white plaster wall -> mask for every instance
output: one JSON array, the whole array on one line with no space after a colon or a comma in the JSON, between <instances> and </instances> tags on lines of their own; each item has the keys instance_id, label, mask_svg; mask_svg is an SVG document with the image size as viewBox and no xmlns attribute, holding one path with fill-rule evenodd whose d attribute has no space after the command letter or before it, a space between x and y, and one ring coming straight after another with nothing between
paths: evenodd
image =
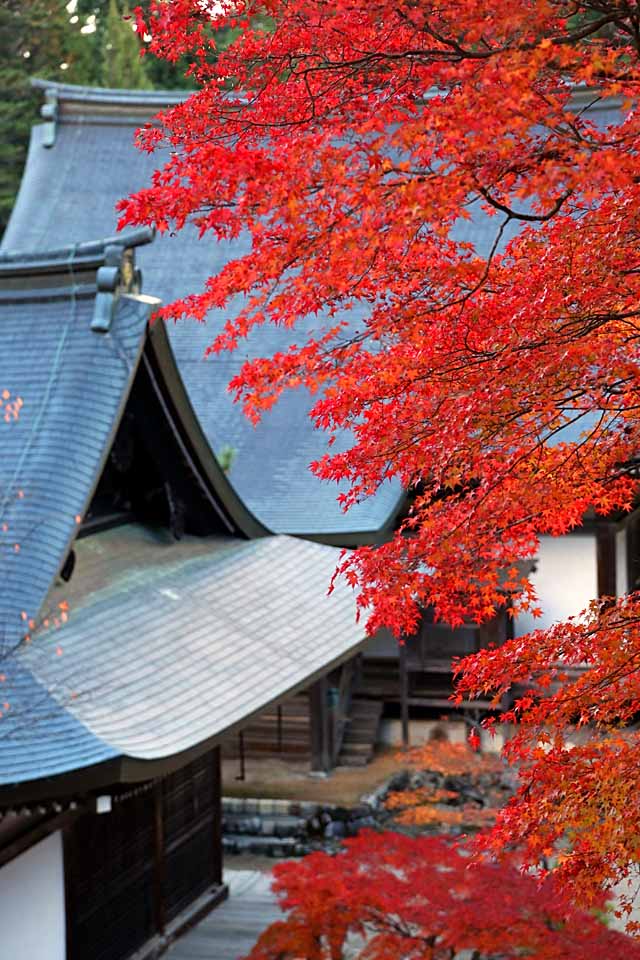
<instances>
[{"instance_id":1,"label":"white plaster wall","mask_svg":"<svg viewBox=\"0 0 640 960\"><path fill-rule=\"evenodd\" d=\"M627 559L627 533L625 527L616 532L616 590L617 596L622 596L628 592Z\"/></svg>"},{"instance_id":2,"label":"white plaster wall","mask_svg":"<svg viewBox=\"0 0 640 960\"><path fill-rule=\"evenodd\" d=\"M409 726L409 738L410 746L420 746L432 740L436 732L452 743L467 743L470 728L464 722L453 719L432 721L411 719ZM478 729L481 739L481 749L485 752L499 754L509 734L509 730L503 725L497 725L492 734L486 731ZM402 744L402 726L400 720L392 719L386 719L381 722L378 743L399 748ZM398 762L402 765L402 757Z\"/></svg>"},{"instance_id":3,"label":"white plaster wall","mask_svg":"<svg viewBox=\"0 0 640 960\"><path fill-rule=\"evenodd\" d=\"M531 578L537 590L542 616L534 619L529 613L517 618L514 626L516 636L520 636L534 629L545 628L558 621L579 613L597 596L597 567L595 535L587 533L577 533L559 537L541 537L540 548L536 565L536 571Z\"/></svg>"},{"instance_id":4,"label":"white plaster wall","mask_svg":"<svg viewBox=\"0 0 640 960\"><path fill-rule=\"evenodd\" d=\"M26 852L0 869L0 957L4 960L65 960L66 950L63 857L61 832L56 832Z\"/></svg>"}]
</instances>

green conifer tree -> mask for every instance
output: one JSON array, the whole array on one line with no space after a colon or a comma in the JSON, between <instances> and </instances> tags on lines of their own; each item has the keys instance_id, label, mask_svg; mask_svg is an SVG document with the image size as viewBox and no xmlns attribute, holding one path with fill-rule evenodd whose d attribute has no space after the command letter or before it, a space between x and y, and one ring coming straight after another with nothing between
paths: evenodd
<instances>
[{"instance_id":1,"label":"green conifer tree","mask_svg":"<svg viewBox=\"0 0 640 960\"><path fill-rule=\"evenodd\" d=\"M109 0L106 16L104 21L102 54L103 64L101 82L106 87L137 89L149 89L153 86L146 72L144 63L140 55L140 42L137 35L132 28L133 21L126 0L120 8L116 0Z\"/></svg>"},{"instance_id":2,"label":"green conifer tree","mask_svg":"<svg viewBox=\"0 0 640 960\"><path fill-rule=\"evenodd\" d=\"M71 24L64 0L0 0L0 147L0 235L5 228L21 178L32 123L37 119L41 97L30 88L30 76L79 83L93 83L90 45L86 37L80 34L78 26Z\"/></svg>"}]
</instances>

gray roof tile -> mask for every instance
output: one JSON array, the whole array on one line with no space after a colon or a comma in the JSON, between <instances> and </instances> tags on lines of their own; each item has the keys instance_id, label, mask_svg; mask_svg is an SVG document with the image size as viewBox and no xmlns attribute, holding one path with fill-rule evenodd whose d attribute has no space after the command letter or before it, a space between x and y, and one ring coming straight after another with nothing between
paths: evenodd
<instances>
[{"instance_id":1,"label":"gray roof tile","mask_svg":"<svg viewBox=\"0 0 640 960\"><path fill-rule=\"evenodd\" d=\"M0 721L0 784L23 782L74 770L118 756L144 760L164 758L219 736L356 650L364 638L364 630L356 624L353 592L342 584L328 597L327 588L340 552L335 548L283 536L247 541L189 538L177 544L144 528L131 525L95 535L78 542L77 574L59 594L70 598L71 616L66 626L40 636L8 660L2 694L12 707Z\"/></svg>"},{"instance_id":2,"label":"gray roof tile","mask_svg":"<svg viewBox=\"0 0 640 960\"><path fill-rule=\"evenodd\" d=\"M107 334L93 333L90 327L96 297L79 293L73 282L46 295L25 285L17 302L9 290L11 279L7 263L0 275L0 387L22 398L23 406L16 422L0 422L2 453L0 460L0 520L8 528L0 533L0 597L0 654L11 648L26 629L23 614L36 620L54 578L63 564L78 527L76 518L84 515L127 398L144 341L146 328L154 302L124 295L118 301L111 329Z\"/></svg>"}]
</instances>

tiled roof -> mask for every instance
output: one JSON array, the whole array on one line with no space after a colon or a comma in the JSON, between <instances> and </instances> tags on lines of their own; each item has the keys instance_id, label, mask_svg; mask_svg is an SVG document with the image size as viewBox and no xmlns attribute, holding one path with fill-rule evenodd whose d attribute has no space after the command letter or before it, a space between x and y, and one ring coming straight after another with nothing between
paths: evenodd
<instances>
[{"instance_id":1,"label":"tiled roof","mask_svg":"<svg viewBox=\"0 0 640 960\"><path fill-rule=\"evenodd\" d=\"M114 313L106 333L92 329L97 302L96 271L104 261L104 249L94 244L48 254L26 263L0 256L0 391L7 390L23 401L18 420L0 421L1 450L0 465L0 656L28 629L26 621L36 619L53 580L61 568L97 482L130 389L144 341L148 319L157 303L149 298L105 292L101 303Z\"/></svg>"},{"instance_id":2,"label":"tiled roof","mask_svg":"<svg viewBox=\"0 0 640 960\"><path fill-rule=\"evenodd\" d=\"M177 544L142 527L126 526L85 538L77 544L77 571L71 583L58 591L71 604L70 622L37 638L6 661L2 696L11 707L0 720L0 784L22 783L76 770L122 756L144 761L163 758L219 738L273 701L306 684L357 649L363 639L363 629L356 624L354 594L342 584L328 597L327 588L339 554L336 548L282 536L243 542L231 539L187 539Z\"/></svg>"},{"instance_id":3,"label":"tiled roof","mask_svg":"<svg viewBox=\"0 0 640 960\"><path fill-rule=\"evenodd\" d=\"M388 483L373 497L344 513L336 499L342 487L320 482L308 471L308 465L326 450L326 437L307 419L312 399L303 391L288 392L255 430L226 392L226 384L249 354L243 348L232 356L204 359L204 351L222 320L222 313L213 311L206 325L183 322L169 328L171 342L188 395L214 452L230 446L236 453L228 477L250 511L269 529L282 533L330 537L346 544L375 538L383 528L390 526L404 499L398 483ZM1 247L5 249L36 249L114 230L117 221L115 202L145 184L160 160L137 151L132 145L134 127L166 101L175 102L176 94L103 91L44 83L45 90L57 93L59 116L53 146L45 147L52 130L47 124L34 127L24 181ZM202 288L203 282L231 257L243 252L245 241L241 237L230 246L198 241L195 231L186 230L176 238L160 237L138 258L144 272L144 289L166 302ZM290 343L291 333L266 325L255 333L247 347L252 356L270 355Z\"/></svg>"}]
</instances>

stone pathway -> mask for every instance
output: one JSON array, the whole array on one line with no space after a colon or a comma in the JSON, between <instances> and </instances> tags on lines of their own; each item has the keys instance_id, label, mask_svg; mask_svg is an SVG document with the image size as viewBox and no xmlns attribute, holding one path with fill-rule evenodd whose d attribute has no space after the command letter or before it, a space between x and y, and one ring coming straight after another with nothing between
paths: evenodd
<instances>
[{"instance_id":1,"label":"stone pathway","mask_svg":"<svg viewBox=\"0 0 640 960\"><path fill-rule=\"evenodd\" d=\"M262 931L273 921L281 916L274 897L270 890L271 874L250 870L226 870L224 878L229 887L229 898L174 944L167 953L168 960L237 960L249 951Z\"/></svg>"}]
</instances>

